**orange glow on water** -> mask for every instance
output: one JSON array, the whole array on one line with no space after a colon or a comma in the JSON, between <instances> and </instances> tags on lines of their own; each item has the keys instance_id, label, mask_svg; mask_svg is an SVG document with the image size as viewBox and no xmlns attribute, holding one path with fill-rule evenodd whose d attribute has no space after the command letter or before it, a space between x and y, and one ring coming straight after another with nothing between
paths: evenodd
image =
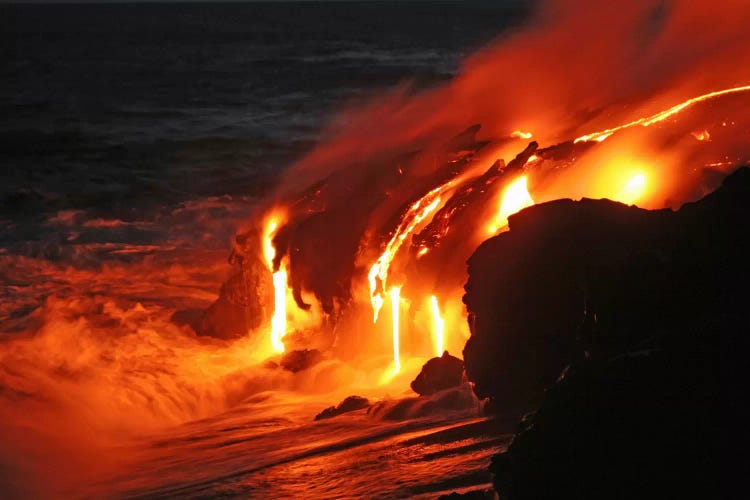
<instances>
[{"instance_id":1,"label":"orange glow on water","mask_svg":"<svg viewBox=\"0 0 750 500\"><path fill-rule=\"evenodd\" d=\"M508 217L529 206L533 205L534 203L527 189L527 180L526 176L522 176L507 187L503 193L502 200L499 210L494 220L488 228L489 234L494 234L508 225Z\"/></svg>"},{"instance_id":2,"label":"orange glow on water","mask_svg":"<svg viewBox=\"0 0 750 500\"><path fill-rule=\"evenodd\" d=\"M438 301L436 296L432 295L429 299L432 318L432 325L433 341L435 348L435 353L438 357L442 355L444 351L444 345L445 341L444 337L445 333L445 322L440 313Z\"/></svg>"}]
</instances>

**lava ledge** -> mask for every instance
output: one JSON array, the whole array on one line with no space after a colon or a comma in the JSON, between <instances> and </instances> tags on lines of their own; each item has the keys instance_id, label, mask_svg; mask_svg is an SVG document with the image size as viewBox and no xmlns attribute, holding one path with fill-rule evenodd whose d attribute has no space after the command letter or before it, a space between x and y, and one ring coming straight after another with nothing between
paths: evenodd
<instances>
[{"instance_id":1,"label":"lava ledge","mask_svg":"<svg viewBox=\"0 0 750 500\"><path fill-rule=\"evenodd\" d=\"M510 218L510 231L486 241L469 260L469 278L464 299L469 311L471 334L464 351L466 372L479 396L492 398L494 408L509 413L537 409L523 419L508 450L493 457L494 486L503 499L577 498L712 498L718 494L720 456L739 445L719 419L739 417L748 370L743 358L748 349L750 248L750 169L743 167L727 178L717 191L676 211L650 211L605 200L561 200L531 207Z\"/></svg>"},{"instance_id":2,"label":"lava ledge","mask_svg":"<svg viewBox=\"0 0 750 500\"><path fill-rule=\"evenodd\" d=\"M427 361L416 378L410 384L413 391L422 396L431 395L441 391L461 385L464 379L464 365L462 360L450 355L446 350L442 356L433 358Z\"/></svg>"}]
</instances>

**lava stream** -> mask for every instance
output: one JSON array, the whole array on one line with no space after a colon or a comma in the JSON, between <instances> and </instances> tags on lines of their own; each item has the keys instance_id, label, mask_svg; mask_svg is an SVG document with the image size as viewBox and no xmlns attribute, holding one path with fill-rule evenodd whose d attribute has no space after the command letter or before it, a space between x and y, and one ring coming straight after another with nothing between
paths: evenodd
<instances>
[{"instance_id":1,"label":"lava stream","mask_svg":"<svg viewBox=\"0 0 750 500\"><path fill-rule=\"evenodd\" d=\"M602 142L616 132L634 126L639 125L647 127L655 123L660 122L680 112L693 104L724 95L741 92L750 91L750 85L746 85L712 92L695 97L687 100L666 110L648 117L644 117L623 125L579 137L573 141L576 143L581 142L593 141Z\"/></svg>"},{"instance_id":2,"label":"lava stream","mask_svg":"<svg viewBox=\"0 0 750 500\"><path fill-rule=\"evenodd\" d=\"M436 356L440 357L444 351L444 343L445 323L443 318L441 317L437 297L433 294L429 299L432 318L433 337L434 341Z\"/></svg>"},{"instance_id":3,"label":"lava stream","mask_svg":"<svg viewBox=\"0 0 750 500\"><path fill-rule=\"evenodd\" d=\"M495 219L489 227L487 232L494 234L508 225L508 217L516 213L525 208L534 204L533 200L528 192L526 175L521 177L513 182L505 189L499 210Z\"/></svg>"},{"instance_id":4,"label":"lava stream","mask_svg":"<svg viewBox=\"0 0 750 500\"><path fill-rule=\"evenodd\" d=\"M279 220L273 216L267 224L263 239L263 252L266 263L269 269L272 273L272 277L274 290L274 310L271 322L271 334L270 339L272 347L275 351L280 353L284 352L285 348L282 340L286 332L287 313L286 308L287 273L282 262L278 270L274 271L273 264L275 253L275 249L272 242L272 239L279 225Z\"/></svg>"},{"instance_id":5,"label":"lava stream","mask_svg":"<svg viewBox=\"0 0 750 500\"><path fill-rule=\"evenodd\" d=\"M379 313L385 301L384 291L387 285L387 278L391 262L406 239L417 227L423 221L438 208L441 202L441 194L450 187L451 183L449 182L432 190L410 206L383 252L369 270L368 277L373 315L373 322L377 322Z\"/></svg>"}]
</instances>

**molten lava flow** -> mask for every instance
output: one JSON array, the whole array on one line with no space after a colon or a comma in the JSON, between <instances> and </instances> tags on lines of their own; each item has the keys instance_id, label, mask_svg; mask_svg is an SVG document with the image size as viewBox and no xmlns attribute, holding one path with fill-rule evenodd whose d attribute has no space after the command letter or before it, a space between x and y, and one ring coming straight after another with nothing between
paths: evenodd
<instances>
[{"instance_id":1,"label":"molten lava flow","mask_svg":"<svg viewBox=\"0 0 750 500\"><path fill-rule=\"evenodd\" d=\"M429 299L432 318L432 324L433 334L436 356L440 357L444 351L444 335L445 323L442 317L441 318L437 297L433 294Z\"/></svg>"},{"instance_id":2,"label":"molten lava flow","mask_svg":"<svg viewBox=\"0 0 750 500\"><path fill-rule=\"evenodd\" d=\"M629 123L602 131L582 136L574 140L574 143L590 141L595 141L599 142L603 141L616 132L634 126L639 125L647 127L655 123L660 122L680 112L693 104L724 95L741 92L750 91L750 85L746 85L722 90L709 93L689 99L664 111L651 116L638 119Z\"/></svg>"},{"instance_id":3,"label":"molten lava flow","mask_svg":"<svg viewBox=\"0 0 750 500\"><path fill-rule=\"evenodd\" d=\"M525 140L530 139L533 135L532 133L516 130L511 133L511 137L525 139Z\"/></svg>"},{"instance_id":4,"label":"molten lava flow","mask_svg":"<svg viewBox=\"0 0 750 500\"><path fill-rule=\"evenodd\" d=\"M282 340L286 332L286 298L287 272L282 269L273 274L274 296L274 312L271 323L271 343L274 350L280 353L285 350Z\"/></svg>"},{"instance_id":5,"label":"molten lava flow","mask_svg":"<svg viewBox=\"0 0 750 500\"><path fill-rule=\"evenodd\" d=\"M383 252L369 270L368 277L373 313L373 321L376 322L380 311L385 301L384 291L387 285L387 277L391 262L407 237L415 230L418 225L437 209L441 201L441 194L452 184L448 182L432 190L410 206Z\"/></svg>"},{"instance_id":6,"label":"molten lava flow","mask_svg":"<svg viewBox=\"0 0 750 500\"><path fill-rule=\"evenodd\" d=\"M392 325L393 347L393 353L394 371L396 372L400 371L400 333L399 329L400 325L400 295L401 287L393 287L389 293L391 301L392 313Z\"/></svg>"},{"instance_id":7,"label":"molten lava flow","mask_svg":"<svg viewBox=\"0 0 750 500\"><path fill-rule=\"evenodd\" d=\"M526 176L522 176L511 184L505 189L499 211L493 223L489 226L488 230L490 234L495 234L501 229L507 226L509 216L514 214L525 208L534 204L527 188L527 180Z\"/></svg>"},{"instance_id":8,"label":"molten lava flow","mask_svg":"<svg viewBox=\"0 0 750 500\"><path fill-rule=\"evenodd\" d=\"M642 196L645 190L646 184L646 176L642 173L638 173L631 178L616 197L617 200L627 204L632 204Z\"/></svg>"},{"instance_id":9,"label":"molten lava flow","mask_svg":"<svg viewBox=\"0 0 750 500\"><path fill-rule=\"evenodd\" d=\"M263 239L263 252L266 263L269 269L272 273L274 292L274 311L271 322L271 335L270 340L274 351L281 353L285 350L282 340L286 332L286 304L287 272L283 267L283 262L279 269L274 272L273 263L275 255L275 249L272 242L272 239L279 225L279 221L277 217L272 217L267 223Z\"/></svg>"},{"instance_id":10,"label":"molten lava flow","mask_svg":"<svg viewBox=\"0 0 750 500\"><path fill-rule=\"evenodd\" d=\"M709 131L704 129L704 130L692 132L692 135L699 141L705 141L710 140L710 135Z\"/></svg>"},{"instance_id":11,"label":"molten lava flow","mask_svg":"<svg viewBox=\"0 0 750 500\"><path fill-rule=\"evenodd\" d=\"M266 228L264 232L262 244L263 246L262 251L267 265L273 273L273 261L276 253L272 241L273 236L278 229L279 221L274 216L266 223Z\"/></svg>"}]
</instances>

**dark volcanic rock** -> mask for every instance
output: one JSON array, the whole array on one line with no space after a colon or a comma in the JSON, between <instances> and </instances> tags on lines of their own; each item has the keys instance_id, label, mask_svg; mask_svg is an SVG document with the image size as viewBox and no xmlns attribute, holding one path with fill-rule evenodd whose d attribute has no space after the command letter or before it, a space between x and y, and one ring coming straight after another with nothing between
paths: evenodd
<instances>
[{"instance_id":1,"label":"dark volcanic rock","mask_svg":"<svg viewBox=\"0 0 750 500\"><path fill-rule=\"evenodd\" d=\"M717 191L676 211L648 211L603 200L557 201L533 207L510 218L510 231L484 243L470 259L465 299L470 315L471 338L464 351L466 373L480 396L488 396L504 411L528 409L547 392L537 412L523 421L508 451L493 458L494 485L502 497L512 500L559 498L712 498L718 494L718 473L723 455L736 441L719 418L740 413L747 370L744 354L748 351L750 254L750 169L742 168L727 178ZM564 375L554 382L565 366Z\"/></svg>"},{"instance_id":2,"label":"dark volcanic rock","mask_svg":"<svg viewBox=\"0 0 750 500\"><path fill-rule=\"evenodd\" d=\"M302 350L295 350L284 354L279 363L282 368L293 373L299 372L307 369L317 364L323 360L323 355L318 349L304 349Z\"/></svg>"},{"instance_id":3,"label":"dark volcanic rock","mask_svg":"<svg viewBox=\"0 0 750 500\"><path fill-rule=\"evenodd\" d=\"M665 241L669 239L667 224L674 214L668 211L653 212L605 200L584 200L579 202L560 200L531 207L510 218L510 231L484 242L468 261L469 277L464 298L469 314L471 336L464 349L467 376L473 382L479 397L491 396L509 407L526 406L558 377L561 371L580 352L576 337L587 312L598 313L591 310L591 285L587 281L598 276L598 267L644 254L657 260ZM647 290L654 275L643 275L643 289Z\"/></svg>"},{"instance_id":4,"label":"dark volcanic rock","mask_svg":"<svg viewBox=\"0 0 750 500\"><path fill-rule=\"evenodd\" d=\"M491 397L507 409L530 406L557 377L564 367L584 355L609 356L622 353L656 336L678 335L713 317L735 318L745 308L749 227L746 221L750 211L750 169L742 169L728 178L720 189L698 202L684 206L680 211L650 211L605 200L560 200L531 207L510 218L510 231L484 242L470 259L465 298L472 335L464 350L465 370L479 397ZM744 318L729 319L745 327Z\"/></svg>"},{"instance_id":5,"label":"dark volcanic rock","mask_svg":"<svg viewBox=\"0 0 750 500\"><path fill-rule=\"evenodd\" d=\"M363 397L354 395L356 396L350 396L345 399L337 406L332 406L327 408L315 416L314 421L331 418L342 414L370 407L370 401Z\"/></svg>"},{"instance_id":6,"label":"dark volcanic rock","mask_svg":"<svg viewBox=\"0 0 750 500\"><path fill-rule=\"evenodd\" d=\"M494 456L490 469L494 476L494 485L502 497L510 500L539 499L711 498L710 489L717 482L716 469L719 452L715 437L719 429L715 426L716 378L705 362L697 365L685 353L645 348L606 361L586 360L571 366L560 381L549 389L539 410L522 423L507 452Z\"/></svg>"},{"instance_id":7,"label":"dark volcanic rock","mask_svg":"<svg viewBox=\"0 0 750 500\"><path fill-rule=\"evenodd\" d=\"M464 365L462 360L450 355L446 350L441 357L436 357L427 361L418 375L411 383L412 390L421 395L430 395L443 390L460 385L463 380Z\"/></svg>"},{"instance_id":8,"label":"dark volcanic rock","mask_svg":"<svg viewBox=\"0 0 750 500\"><path fill-rule=\"evenodd\" d=\"M207 308L200 319L195 322L194 329L198 335L229 339L242 337L265 322L273 314L273 289L271 273L257 255L252 254L244 255L234 251L229 260L234 266L233 275L222 285L219 297L211 306ZM237 244L251 244L260 249L260 240L257 230L238 238Z\"/></svg>"}]
</instances>

